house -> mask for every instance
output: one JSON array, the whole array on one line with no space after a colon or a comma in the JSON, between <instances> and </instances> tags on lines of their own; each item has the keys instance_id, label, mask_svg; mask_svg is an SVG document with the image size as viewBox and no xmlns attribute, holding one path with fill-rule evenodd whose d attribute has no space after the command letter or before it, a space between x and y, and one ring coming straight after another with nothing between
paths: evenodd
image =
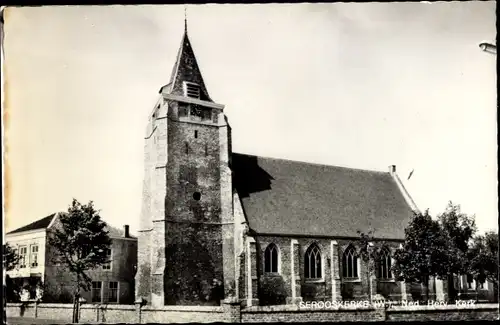
<instances>
[{"instance_id":1,"label":"house","mask_svg":"<svg viewBox=\"0 0 500 325\"><path fill-rule=\"evenodd\" d=\"M6 241L18 254L19 259L15 269L6 272L16 286L28 289L30 299L35 299L37 286L43 288L42 302L73 302L72 293L74 289L73 275L69 272L65 266L57 262L55 258L55 249L49 245L49 238L51 230L58 226L59 216L63 213L55 213L25 226L12 231L6 234ZM83 298L90 303L133 303L134 297L134 280L137 257L137 238L130 235L128 225L125 225L123 230L108 226L107 230L111 239L111 248L109 252L110 262L96 269L90 270L86 273L93 279L91 291L81 293Z\"/></svg>"}]
</instances>

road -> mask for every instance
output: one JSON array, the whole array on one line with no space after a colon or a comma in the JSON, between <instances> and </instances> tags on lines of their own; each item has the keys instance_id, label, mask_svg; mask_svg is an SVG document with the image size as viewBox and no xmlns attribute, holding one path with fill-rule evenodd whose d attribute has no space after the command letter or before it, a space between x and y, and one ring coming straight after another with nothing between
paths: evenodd
<instances>
[{"instance_id":1,"label":"road","mask_svg":"<svg viewBox=\"0 0 500 325\"><path fill-rule=\"evenodd\" d=\"M38 318L22 317L8 317L7 320L7 324L10 325L15 325L36 324L71 324L71 322L60 320L42 319Z\"/></svg>"}]
</instances>

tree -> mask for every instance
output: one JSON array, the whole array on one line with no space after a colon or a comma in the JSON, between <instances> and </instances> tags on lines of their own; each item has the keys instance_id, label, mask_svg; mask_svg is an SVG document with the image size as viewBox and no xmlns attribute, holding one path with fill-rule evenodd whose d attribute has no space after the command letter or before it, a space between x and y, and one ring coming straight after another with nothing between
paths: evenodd
<instances>
[{"instance_id":1,"label":"tree","mask_svg":"<svg viewBox=\"0 0 500 325\"><path fill-rule=\"evenodd\" d=\"M487 280L493 283L496 299L498 294L498 276L499 268L498 249L499 241L498 234L494 232L487 232L485 235L479 235L474 237L470 248L468 252L468 273L472 275L478 283L483 283Z\"/></svg>"},{"instance_id":2,"label":"tree","mask_svg":"<svg viewBox=\"0 0 500 325\"><path fill-rule=\"evenodd\" d=\"M448 287L452 301L456 298L456 293L454 287L454 282L453 278L457 275L466 274L469 268L468 264L470 260L467 255L469 250L469 244L477 229L475 223L475 216L469 216L461 212L460 205L455 205L450 201L444 213L438 216L440 224L448 239L448 245L451 252L450 257L450 268L448 278Z\"/></svg>"},{"instance_id":3,"label":"tree","mask_svg":"<svg viewBox=\"0 0 500 325\"><path fill-rule=\"evenodd\" d=\"M360 247L359 254L361 258L367 267L368 268L367 277L368 282L369 286L369 301L372 302L373 285L372 281L372 277L375 271L375 262L377 258L377 249L373 245L373 232L369 231L368 233L364 233L360 231L356 231L360 235L359 242Z\"/></svg>"},{"instance_id":4,"label":"tree","mask_svg":"<svg viewBox=\"0 0 500 325\"><path fill-rule=\"evenodd\" d=\"M397 280L421 283L425 289L425 300L428 300L428 292L429 278L432 276L439 278L447 278L453 260L450 256L452 251L448 246L449 242L447 235L442 229L438 221L433 220L427 211L424 213L416 213L411 221L409 226L405 229L405 240L402 248L396 250L394 256L395 264L393 267L393 271Z\"/></svg>"},{"instance_id":5,"label":"tree","mask_svg":"<svg viewBox=\"0 0 500 325\"><path fill-rule=\"evenodd\" d=\"M18 262L19 257L16 251L7 243L3 245L3 264L4 272L9 271L15 268ZM8 301L13 302L17 301L19 294L19 289L14 283L8 274L4 273L5 277L4 290L4 302Z\"/></svg>"},{"instance_id":6,"label":"tree","mask_svg":"<svg viewBox=\"0 0 500 325\"><path fill-rule=\"evenodd\" d=\"M12 247L7 243L3 245L3 257L4 267L7 271L11 270L17 265L18 261L18 255Z\"/></svg>"},{"instance_id":7,"label":"tree","mask_svg":"<svg viewBox=\"0 0 500 325\"><path fill-rule=\"evenodd\" d=\"M65 266L75 277L75 286L74 297L75 301L73 313L73 322L78 322L78 312L79 300L81 289L86 291L90 290L92 280L85 272L100 266L105 263L109 262L107 252L111 243L108 233L106 229L107 225L99 216L99 212L95 209L92 201L85 205L83 205L73 198L72 204L68 209L68 214L60 214L58 225L51 232L49 239L49 244L55 249L57 261Z\"/></svg>"}]
</instances>

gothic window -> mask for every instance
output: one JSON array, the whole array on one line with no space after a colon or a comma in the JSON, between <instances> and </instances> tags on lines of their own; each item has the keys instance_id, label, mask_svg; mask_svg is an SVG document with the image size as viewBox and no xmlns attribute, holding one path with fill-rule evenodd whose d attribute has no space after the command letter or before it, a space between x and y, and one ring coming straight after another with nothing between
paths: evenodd
<instances>
[{"instance_id":1,"label":"gothic window","mask_svg":"<svg viewBox=\"0 0 500 325\"><path fill-rule=\"evenodd\" d=\"M304 267L305 279L320 279L322 276L322 269L321 252L317 244L312 244L306 251L305 256Z\"/></svg>"},{"instance_id":2,"label":"gothic window","mask_svg":"<svg viewBox=\"0 0 500 325\"><path fill-rule=\"evenodd\" d=\"M384 247L380 253L378 260L378 270L379 278L384 279L391 279L392 277L391 266L392 268L391 261L392 263L390 251L386 248Z\"/></svg>"},{"instance_id":3,"label":"gothic window","mask_svg":"<svg viewBox=\"0 0 500 325\"><path fill-rule=\"evenodd\" d=\"M342 260L343 276L345 278L358 278L358 257L356 251L353 246L349 246L344 252Z\"/></svg>"},{"instance_id":4,"label":"gothic window","mask_svg":"<svg viewBox=\"0 0 500 325\"><path fill-rule=\"evenodd\" d=\"M266 247L264 255L265 273L278 273L279 253L278 248L273 242Z\"/></svg>"},{"instance_id":5,"label":"gothic window","mask_svg":"<svg viewBox=\"0 0 500 325\"><path fill-rule=\"evenodd\" d=\"M200 97L200 87L198 84L189 82L184 82L183 86L184 90L184 93L185 97L197 98L198 100Z\"/></svg>"}]
</instances>

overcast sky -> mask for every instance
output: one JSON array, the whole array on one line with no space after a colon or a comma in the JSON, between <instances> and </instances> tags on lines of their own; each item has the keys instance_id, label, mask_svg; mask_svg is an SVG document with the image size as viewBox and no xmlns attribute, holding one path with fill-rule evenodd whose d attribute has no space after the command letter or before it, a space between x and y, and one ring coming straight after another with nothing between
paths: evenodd
<instances>
[{"instance_id":1,"label":"overcast sky","mask_svg":"<svg viewBox=\"0 0 500 325\"><path fill-rule=\"evenodd\" d=\"M386 171L388 165L395 164L401 178L420 209L429 208L432 214L443 212L449 200L461 204L463 212L476 215L480 230L497 229L496 56L480 51L478 43L496 39L495 2L467 2L409 3L363 3L255 5L193 5L187 7L189 35L210 95L215 101L226 105L225 112L232 127L233 150L237 152L357 168ZM142 197L143 151L146 122L158 95L159 88L168 82L183 32L184 6L95 6L8 8L5 15L6 134L8 177L6 229L11 230L57 211L66 210L73 196L82 202L93 200L105 220L115 226L130 224L132 231L137 230ZM406 178L413 168L414 172L410 180Z\"/></svg>"}]
</instances>

